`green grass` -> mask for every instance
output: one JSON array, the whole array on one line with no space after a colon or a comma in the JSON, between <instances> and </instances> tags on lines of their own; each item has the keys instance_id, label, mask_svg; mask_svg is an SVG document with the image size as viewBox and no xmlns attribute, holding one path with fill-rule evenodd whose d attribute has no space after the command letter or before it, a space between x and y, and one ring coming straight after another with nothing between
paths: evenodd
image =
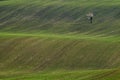
<instances>
[{"instance_id":1,"label":"green grass","mask_svg":"<svg viewBox=\"0 0 120 80\"><path fill-rule=\"evenodd\" d=\"M120 80L120 73L119 69L120 65L120 39L119 34L120 36L120 8L119 10L120 5L120 1L118 0L60 0L5 0L0 1L0 80ZM90 24L85 15L89 12L94 12L95 13L93 24Z\"/></svg>"},{"instance_id":2,"label":"green grass","mask_svg":"<svg viewBox=\"0 0 120 80\"><path fill-rule=\"evenodd\" d=\"M102 41L115 42L119 42L120 41L120 37L118 36L110 36L96 35L90 35L80 34L76 35L70 34L51 34L45 33L47 34L43 33L31 33L33 34L29 33L0 33L0 37L32 37L47 38L61 39L65 39L80 40L96 40L94 41L98 40L96 41Z\"/></svg>"},{"instance_id":3,"label":"green grass","mask_svg":"<svg viewBox=\"0 0 120 80\"><path fill-rule=\"evenodd\" d=\"M7 77L4 76L0 79L5 80L20 80L18 79L22 80L20 79L25 80L69 80L67 79L72 80L118 80L120 78L119 74L120 74L119 70L88 70L74 71L69 71L59 70L61 71L56 71L42 72L34 73L30 74L16 75L7 75Z\"/></svg>"},{"instance_id":4,"label":"green grass","mask_svg":"<svg viewBox=\"0 0 120 80\"><path fill-rule=\"evenodd\" d=\"M17 32L21 33L25 32L32 33L41 33L41 32L46 34L47 33L67 34L69 33L74 34L78 34L82 33L98 35L119 35L120 30L119 27L120 23L119 6L120 3L119 0L113 0L115 1L109 0L100 0L102 1L91 0L87 1L81 0L74 1L70 0L71 1L66 0L64 1L60 0L50 1L52 0L47 0L43 1L39 0L34 1L30 0L9 0L5 1L1 1L0 4L0 18L1 16L0 23L0 31L5 32ZM94 17L94 23L92 24L90 24L86 17L86 14L91 11L94 12L95 16Z\"/></svg>"},{"instance_id":5,"label":"green grass","mask_svg":"<svg viewBox=\"0 0 120 80\"><path fill-rule=\"evenodd\" d=\"M0 34L2 35L0 39L0 48L1 46L0 53L1 51L0 56L1 70L4 69L14 69L14 68L18 69L38 70L43 70L66 69L95 69L114 68L118 68L120 60L119 59L119 49L120 47L118 38L117 40L113 38L92 37L91 39L91 36L84 37L86 36L77 37L73 36L55 35L43 35L21 34L8 34L8 36L6 32L6 34ZM114 58L114 62L113 60Z\"/></svg>"},{"instance_id":6,"label":"green grass","mask_svg":"<svg viewBox=\"0 0 120 80\"><path fill-rule=\"evenodd\" d=\"M0 79L3 80L31 80L69 80L67 79L74 80L116 80L120 78L119 73L120 75L119 69L117 69L117 73L115 68L119 68L120 64L119 53L120 44L119 46L119 37L114 37L116 36L110 37L111 36L106 37L91 35L86 35L82 34L78 35L52 34L38 34L34 33L30 34L24 33L0 33Z\"/></svg>"}]
</instances>

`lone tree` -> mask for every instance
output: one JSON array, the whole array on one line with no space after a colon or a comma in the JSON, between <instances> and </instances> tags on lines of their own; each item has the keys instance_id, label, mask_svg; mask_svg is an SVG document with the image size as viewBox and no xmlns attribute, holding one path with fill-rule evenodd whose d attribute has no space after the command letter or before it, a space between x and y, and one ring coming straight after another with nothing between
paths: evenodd
<instances>
[{"instance_id":1,"label":"lone tree","mask_svg":"<svg viewBox=\"0 0 120 80\"><path fill-rule=\"evenodd\" d=\"M93 19L94 15L92 12L90 12L86 15L88 19L89 21L90 19L90 23L93 23Z\"/></svg>"}]
</instances>

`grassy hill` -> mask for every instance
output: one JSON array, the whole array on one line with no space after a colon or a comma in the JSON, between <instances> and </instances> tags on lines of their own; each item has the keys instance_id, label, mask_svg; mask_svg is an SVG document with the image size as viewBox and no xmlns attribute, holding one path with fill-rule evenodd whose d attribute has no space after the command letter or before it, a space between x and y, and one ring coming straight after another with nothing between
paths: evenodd
<instances>
[{"instance_id":1,"label":"grassy hill","mask_svg":"<svg viewBox=\"0 0 120 80\"><path fill-rule=\"evenodd\" d=\"M120 77L120 68L119 70L120 64L120 39L119 35L120 33L120 13L119 9L120 5L120 0L99 0L101 1L93 0L74 0L76 1L70 0L30 0L0 0L0 79L3 80L40 80L38 79L45 80L69 80L67 79L74 80L118 80ZM89 22L86 16L87 12L92 12L95 14L93 24L89 23Z\"/></svg>"},{"instance_id":2,"label":"grassy hill","mask_svg":"<svg viewBox=\"0 0 120 80\"><path fill-rule=\"evenodd\" d=\"M43 0L45 1L38 0L32 1L34 0L8 0L4 1L1 1L0 4L0 27L0 31L11 32L23 32L28 33L32 32L37 33L70 33L75 34L79 33L94 34L114 35L119 35L120 30L119 28L120 22L119 24L120 18L120 13L119 9L120 1L118 0L103 0L99 1L93 0L75 0L77 1L69 0ZM94 17L94 23L92 24L91 25L87 19L86 14L89 12L93 12L95 16Z\"/></svg>"}]
</instances>

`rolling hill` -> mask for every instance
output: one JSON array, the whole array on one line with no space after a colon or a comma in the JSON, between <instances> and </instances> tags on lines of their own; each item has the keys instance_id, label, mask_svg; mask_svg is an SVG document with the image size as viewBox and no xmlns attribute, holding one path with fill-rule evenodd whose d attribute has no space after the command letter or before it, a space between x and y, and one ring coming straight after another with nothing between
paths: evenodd
<instances>
[{"instance_id":1,"label":"rolling hill","mask_svg":"<svg viewBox=\"0 0 120 80\"><path fill-rule=\"evenodd\" d=\"M101 1L93 0L37 0L0 0L0 79L3 80L61 80L69 80L67 79L74 80L116 80L120 79L120 68L119 70L120 64L120 36L119 38L120 32L120 1L118 0L99 0ZM94 12L93 23L91 24L85 15L90 12Z\"/></svg>"},{"instance_id":2,"label":"rolling hill","mask_svg":"<svg viewBox=\"0 0 120 80\"><path fill-rule=\"evenodd\" d=\"M6 32L23 32L27 33L31 32L38 33L73 33L80 34L78 33L94 34L119 35L120 30L119 28L120 22L119 24L120 18L120 14L119 9L120 1L118 0L113 0L115 1L109 0L104 0L100 1L92 0L78 0L74 1L70 0L47 0L43 1L39 0L32 1L34 0L8 0L4 1L1 1L0 4L0 18L0 30ZM93 12L95 16L94 17L94 23L92 24L90 24L86 17L86 14L89 12Z\"/></svg>"}]
</instances>

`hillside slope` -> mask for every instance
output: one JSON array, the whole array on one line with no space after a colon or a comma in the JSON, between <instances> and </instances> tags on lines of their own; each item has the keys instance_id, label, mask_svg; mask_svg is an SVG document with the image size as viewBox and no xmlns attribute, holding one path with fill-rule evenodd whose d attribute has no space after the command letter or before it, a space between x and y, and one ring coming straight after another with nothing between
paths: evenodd
<instances>
[{"instance_id":1,"label":"hillside slope","mask_svg":"<svg viewBox=\"0 0 120 80\"><path fill-rule=\"evenodd\" d=\"M120 68L119 70L120 64L120 36L119 38L120 30L120 9L119 11L120 4L120 0L61 0L5 0L0 0L0 79L3 80L40 80L38 79L45 80L60 80L58 79L67 80L119 80ZM94 13L93 23L91 24L85 15L90 12Z\"/></svg>"},{"instance_id":2,"label":"hillside slope","mask_svg":"<svg viewBox=\"0 0 120 80\"><path fill-rule=\"evenodd\" d=\"M45 1L39 0L34 0L36 1L30 0L7 0L3 1L0 1L0 31L5 32L16 32L33 33L31 32L38 33L68 33L77 34L82 33L91 34L95 34L114 35L119 35L120 31L120 13L119 9L120 1L118 0L103 0L99 1L93 0L74 0L76 1L70 0L43 0ZM86 14L89 12L93 12L95 16L94 17L94 23L92 24L91 25L87 19Z\"/></svg>"},{"instance_id":3,"label":"hillside slope","mask_svg":"<svg viewBox=\"0 0 120 80\"><path fill-rule=\"evenodd\" d=\"M118 80L120 77L120 73L119 69L120 63L120 54L119 56L120 50L119 51L120 47L119 41L114 42L113 40L101 39L97 38L93 39L87 38L79 39L60 37L52 36L54 37L38 36L32 36L24 35L26 36L20 35L5 35L0 37L0 79L5 80L15 80L19 79L26 80L40 80L38 79L45 80L55 80L59 79L66 80L70 79L73 80Z\"/></svg>"},{"instance_id":4,"label":"hillside slope","mask_svg":"<svg viewBox=\"0 0 120 80\"><path fill-rule=\"evenodd\" d=\"M41 37L33 36L35 37L26 36L22 37L22 36L10 36L6 37L1 37L0 42L0 66L2 70L5 69L19 69L37 70L37 71L41 70L68 69L73 69L71 70L78 69L96 69L119 68L120 64L120 45L119 43L120 41L115 42L107 41L103 39L99 40L93 39L92 40L88 38L89 39L74 39L74 38L72 39L52 37Z\"/></svg>"}]
</instances>

